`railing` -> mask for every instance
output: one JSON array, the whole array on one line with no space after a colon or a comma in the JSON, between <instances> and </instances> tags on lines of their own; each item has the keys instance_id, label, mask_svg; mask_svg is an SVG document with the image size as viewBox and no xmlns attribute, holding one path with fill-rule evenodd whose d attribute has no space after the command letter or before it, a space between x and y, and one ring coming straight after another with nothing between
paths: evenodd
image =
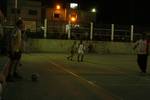
<instances>
[{"instance_id":1,"label":"railing","mask_svg":"<svg viewBox=\"0 0 150 100\"><path fill-rule=\"evenodd\" d=\"M93 27L93 39L91 40L104 41L112 41L111 39L112 35L111 30L112 32L111 25L100 25L102 26ZM47 39L68 39L68 33L66 32L66 28L65 24L59 25L54 25L50 24L47 30L48 30L46 34L47 34ZM131 40L131 30L129 26L130 25L124 26L115 25L117 26L114 29L114 34L113 41L117 41L130 42ZM86 40L90 40L90 25L85 25L87 26L82 25L84 26L72 27L70 30L71 38L69 39L74 39L78 40L81 39ZM44 32L42 29L35 32L31 32L27 30L26 33L27 37L30 38L44 38ZM3 37L7 37L11 32L13 28L13 26L4 26L4 30L5 36ZM135 41L141 37L140 31L139 31L135 29L134 32L133 37L133 41ZM149 36L150 34L148 34L148 38Z\"/></svg>"}]
</instances>

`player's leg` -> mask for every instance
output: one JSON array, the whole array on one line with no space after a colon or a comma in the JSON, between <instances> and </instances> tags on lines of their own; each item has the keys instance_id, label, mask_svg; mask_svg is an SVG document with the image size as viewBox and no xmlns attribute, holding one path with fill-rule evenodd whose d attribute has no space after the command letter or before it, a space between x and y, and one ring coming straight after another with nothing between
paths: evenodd
<instances>
[{"instance_id":1,"label":"player's leg","mask_svg":"<svg viewBox=\"0 0 150 100\"><path fill-rule=\"evenodd\" d=\"M147 65L147 55L145 55L147 54L143 55L142 60L142 72L145 73L146 73Z\"/></svg>"},{"instance_id":2,"label":"player's leg","mask_svg":"<svg viewBox=\"0 0 150 100\"><path fill-rule=\"evenodd\" d=\"M78 53L77 60L79 63L80 61L80 53Z\"/></svg>"},{"instance_id":3,"label":"player's leg","mask_svg":"<svg viewBox=\"0 0 150 100\"><path fill-rule=\"evenodd\" d=\"M72 62L74 53L72 50L71 52L70 59Z\"/></svg>"},{"instance_id":4,"label":"player's leg","mask_svg":"<svg viewBox=\"0 0 150 100\"><path fill-rule=\"evenodd\" d=\"M9 55L9 60L10 58L8 69L8 75L6 79L6 81L14 81L13 76L13 69L15 62L15 57L14 53L11 52Z\"/></svg>"},{"instance_id":5,"label":"player's leg","mask_svg":"<svg viewBox=\"0 0 150 100\"><path fill-rule=\"evenodd\" d=\"M83 62L84 57L84 53L82 53L81 56L81 62Z\"/></svg>"},{"instance_id":6,"label":"player's leg","mask_svg":"<svg viewBox=\"0 0 150 100\"><path fill-rule=\"evenodd\" d=\"M15 55L15 63L13 71L13 76L17 78L21 78L23 77L19 75L18 67L20 62L21 57L21 53L20 52L16 52Z\"/></svg>"},{"instance_id":7,"label":"player's leg","mask_svg":"<svg viewBox=\"0 0 150 100\"><path fill-rule=\"evenodd\" d=\"M142 72L143 72L142 68L143 58L142 60L142 55L138 54L137 57L137 62L139 67L141 71Z\"/></svg>"},{"instance_id":8,"label":"player's leg","mask_svg":"<svg viewBox=\"0 0 150 100\"><path fill-rule=\"evenodd\" d=\"M72 53L71 55L71 51L69 55L67 58L69 60L70 60Z\"/></svg>"}]
</instances>

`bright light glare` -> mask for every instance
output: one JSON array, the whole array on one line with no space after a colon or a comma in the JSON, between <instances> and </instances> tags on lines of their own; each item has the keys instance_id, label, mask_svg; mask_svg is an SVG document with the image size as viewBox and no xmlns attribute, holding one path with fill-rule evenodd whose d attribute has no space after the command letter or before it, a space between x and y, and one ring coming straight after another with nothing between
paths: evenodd
<instances>
[{"instance_id":1,"label":"bright light glare","mask_svg":"<svg viewBox=\"0 0 150 100\"><path fill-rule=\"evenodd\" d=\"M76 18L75 17L71 17L71 21L74 22L76 21Z\"/></svg>"},{"instance_id":2,"label":"bright light glare","mask_svg":"<svg viewBox=\"0 0 150 100\"><path fill-rule=\"evenodd\" d=\"M62 7L60 5L56 5L56 9L58 10Z\"/></svg>"},{"instance_id":3,"label":"bright light glare","mask_svg":"<svg viewBox=\"0 0 150 100\"><path fill-rule=\"evenodd\" d=\"M75 9L79 6L78 5L77 3L70 3L70 8Z\"/></svg>"},{"instance_id":4,"label":"bright light glare","mask_svg":"<svg viewBox=\"0 0 150 100\"><path fill-rule=\"evenodd\" d=\"M96 12L96 9L94 8L90 11L95 12Z\"/></svg>"}]
</instances>

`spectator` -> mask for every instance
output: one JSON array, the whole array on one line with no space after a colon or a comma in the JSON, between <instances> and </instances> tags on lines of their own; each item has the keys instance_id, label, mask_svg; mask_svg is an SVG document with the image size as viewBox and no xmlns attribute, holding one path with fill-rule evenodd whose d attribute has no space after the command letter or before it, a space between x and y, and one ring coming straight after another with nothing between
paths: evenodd
<instances>
[{"instance_id":1,"label":"spectator","mask_svg":"<svg viewBox=\"0 0 150 100\"><path fill-rule=\"evenodd\" d=\"M137 41L136 42L134 46L134 50L135 48L137 52L137 62L139 67L141 71L141 73L146 73L147 67L148 53L148 51L149 47L148 49L149 45L147 38L146 40L146 35L143 33L141 38Z\"/></svg>"},{"instance_id":2,"label":"spectator","mask_svg":"<svg viewBox=\"0 0 150 100\"><path fill-rule=\"evenodd\" d=\"M21 78L23 77L19 75L18 70L18 66L20 63L20 62L22 51L23 46L22 43L23 45L22 40L22 31L24 31L24 27L25 27L23 22L22 20L18 20L16 23L16 26L14 30L11 34L10 39L9 51L10 63L9 71L7 80L9 81L13 81L15 77L16 78L22 79Z\"/></svg>"}]
</instances>

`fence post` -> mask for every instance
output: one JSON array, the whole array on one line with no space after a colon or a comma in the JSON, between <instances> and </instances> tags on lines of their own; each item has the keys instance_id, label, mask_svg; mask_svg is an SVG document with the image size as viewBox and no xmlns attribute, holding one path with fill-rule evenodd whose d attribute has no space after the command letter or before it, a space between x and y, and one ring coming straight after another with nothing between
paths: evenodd
<instances>
[{"instance_id":1,"label":"fence post","mask_svg":"<svg viewBox=\"0 0 150 100\"><path fill-rule=\"evenodd\" d=\"M132 42L133 41L134 31L134 25L131 25L131 32L130 41Z\"/></svg>"},{"instance_id":2,"label":"fence post","mask_svg":"<svg viewBox=\"0 0 150 100\"><path fill-rule=\"evenodd\" d=\"M71 24L69 20L68 29L68 39L72 38L71 37Z\"/></svg>"},{"instance_id":3,"label":"fence post","mask_svg":"<svg viewBox=\"0 0 150 100\"><path fill-rule=\"evenodd\" d=\"M15 23L16 23L18 19L17 20L18 15L18 11L17 13L18 7L18 0L15 0L15 6L14 4L15 8L14 6L15 10L14 8L15 12L15 20L14 18Z\"/></svg>"},{"instance_id":4,"label":"fence post","mask_svg":"<svg viewBox=\"0 0 150 100\"><path fill-rule=\"evenodd\" d=\"M115 40L114 39L114 24L111 24L111 41Z\"/></svg>"},{"instance_id":5,"label":"fence post","mask_svg":"<svg viewBox=\"0 0 150 100\"><path fill-rule=\"evenodd\" d=\"M45 19L44 22L44 38L48 37L47 36L47 19Z\"/></svg>"},{"instance_id":6,"label":"fence post","mask_svg":"<svg viewBox=\"0 0 150 100\"><path fill-rule=\"evenodd\" d=\"M90 29L90 40L93 40L93 22L89 23L91 24Z\"/></svg>"}]
</instances>

